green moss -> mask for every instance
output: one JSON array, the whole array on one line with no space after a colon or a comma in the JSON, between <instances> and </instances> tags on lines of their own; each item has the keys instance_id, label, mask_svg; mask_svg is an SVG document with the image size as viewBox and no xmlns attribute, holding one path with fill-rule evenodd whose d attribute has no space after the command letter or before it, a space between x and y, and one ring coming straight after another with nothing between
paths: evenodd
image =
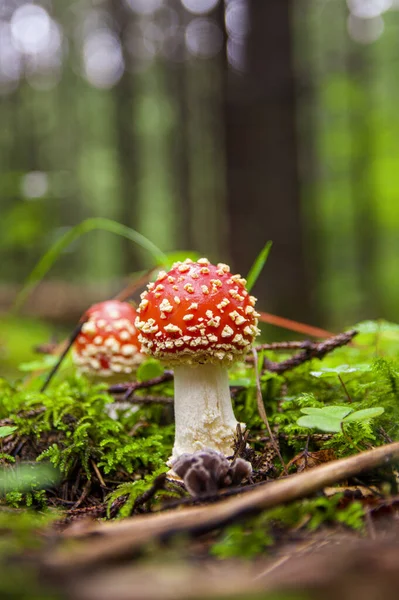
<instances>
[{"instance_id":1,"label":"green moss","mask_svg":"<svg viewBox=\"0 0 399 600\"><path fill-rule=\"evenodd\" d=\"M40 480L21 488L12 488L3 493L2 502L12 506L33 506L38 508L55 504L64 510L71 508L77 501L80 508L102 505L109 508L116 502L122 517L131 514L137 499L150 488L156 475L164 471L167 458L170 454L174 436L173 413L170 405L150 404L118 411L118 420L109 417L107 405L114 400L106 391L106 386L94 384L79 376L66 376L64 371L55 379L44 394L37 391L42 379L29 377L16 385L0 379L0 426L17 427L15 431L0 440L1 461L7 471L13 473L21 462L51 463L59 472L59 481ZM321 360L312 360L282 375L262 371L260 378L263 398L270 422L279 438L284 459L287 463L308 444L309 452L331 447L337 456L347 456L364 449L398 439L399 407L399 370L397 356L399 327L390 323L366 322L359 325L360 334L351 345L336 350ZM235 390L233 401L237 418L246 423L250 433L251 443L261 466L267 432L257 411L255 374L250 363L239 363L230 371L230 381ZM347 407L353 412L382 406L384 412L367 421L345 423L344 430L321 439L314 435L317 431L298 425L303 408ZM314 513L310 522L320 524L315 515L327 514L326 521L340 522L341 515L350 518L334 500L321 500L328 503L321 508L320 499L310 507ZM242 533L242 555L251 555L259 545L265 546L267 537L247 539L247 530L235 529L233 533L234 547ZM139 370L140 381L160 374L159 363L149 360ZM151 389L151 395L173 396L173 382L168 381ZM275 461L276 470L254 473L259 480L280 474L281 466ZM268 360L280 361L290 356L288 352L266 352ZM309 505L296 503L294 522L302 518ZM155 501L162 499L162 492L158 492ZM146 390L138 390L136 394L147 394ZM382 475L391 481L389 472Z\"/></svg>"},{"instance_id":2,"label":"green moss","mask_svg":"<svg viewBox=\"0 0 399 600\"><path fill-rule=\"evenodd\" d=\"M7 508L0 508L0 529L2 533L0 540L0 597L5 599L26 600L56 600L60 596L53 591L47 582L39 580L38 572L32 561L32 553L41 551L44 546L46 538L42 534L59 516L55 511L38 512L30 510L15 510Z\"/></svg>"},{"instance_id":3,"label":"green moss","mask_svg":"<svg viewBox=\"0 0 399 600\"><path fill-rule=\"evenodd\" d=\"M70 496L71 503L78 498L86 481L96 478L96 468L104 480L112 480L116 483L149 474L163 466L171 450L173 439L173 424L159 424L166 421L163 407L156 406L120 411L118 420L111 419L106 406L114 400L106 393L104 385L94 385L82 377L76 376L51 386L45 394L24 389L22 385L12 385L0 379L0 420L6 418L12 421L17 428L15 434L23 443L21 450L17 455L17 460L42 461L50 462L61 474L61 486L70 481L80 480L76 487L75 496ZM6 498L14 507L23 501L28 505L33 502L33 498L14 494ZM6 464L7 456L1 461Z\"/></svg>"},{"instance_id":4,"label":"green moss","mask_svg":"<svg viewBox=\"0 0 399 600\"><path fill-rule=\"evenodd\" d=\"M319 497L300 501L265 512L259 516L249 520L243 524L235 524L226 528L219 540L213 544L210 551L212 555L222 559L237 557L252 559L266 551L274 542L275 532L292 527L298 529L298 525L310 531L314 531L322 525L335 525L339 524L351 529L362 530L364 526L364 510L360 502L355 501L346 506L341 506L342 494L337 494L329 498Z\"/></svg>"}]
</instances>

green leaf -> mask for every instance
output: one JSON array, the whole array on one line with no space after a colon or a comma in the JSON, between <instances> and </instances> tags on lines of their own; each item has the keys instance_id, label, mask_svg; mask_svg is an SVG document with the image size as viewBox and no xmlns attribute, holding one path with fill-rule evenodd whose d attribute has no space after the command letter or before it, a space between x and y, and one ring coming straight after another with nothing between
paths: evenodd
<instances>
[{"instance_id":1,"label":"green leaf","mask_svg":"<svg viewBox=\"0 0 399 600\"><path fill-rule=\"evenodd\" d=\"M315 371L311 371L310 374L315 377L320 378L326 378L335 377L336 375L357 373L360 372L366 372L371 370L371 365L362 363L356 365L350 366L345 364L341 365L331 368L325 368Z\"/></svg>"},{"instance_id":2,"label":"green leaf","mask_svg":"<svg viewBox=\"0 0 399 600\"><path fill-rule=\"evenodd\" d=\"M315 428L325 432L331 432L333 433L341 431L341 419L332 416L319 414L321 415L308 415L301 417L297 420L297 424L303 427L309 428L311 429Z\"/></svg>"},{"instance_id":3,"label":"green leaf","mask_svg":"<svg viewBox=\"0 0 399 600\"><path fill-rule=\"evenodd\" d=\"M46 355L41 359L23 363L19 364L18 369L24 372L29 372L39 370L45 370L54 366L60 357L52 355Z\"/></svg>"},{"instance_id":4,"label":"green leaf","mask_svg":"<svg viewBox=\"0 0 399 600\"><path fill-rule=\"evenodd\" d=\"M15 432L17 429L17 427L15 426L1 426L0 429L0 438L3 438L8 436Z\"/></svg>"},{"instance_id":5,"label":"green leaf","mask_svg":"<svg viewBox=\"0 0 399 600\"><path fill-rule=\"evenodd\" d=\"M301 412L308 415L320 415L324 416L337 418L341 420L353 411L351 408L339 406L326 406L328 407L318 408L311 407L307 408L302 408Z\"/></svg>"},{"instance_id":6,"label":"green leaf","mask_svg":"<svg viewBox=\"0 0 399 600\"><path fill-rule=\"evenodd\" d=\"M368 420L379 416L384 413L384 407L375 407L373 408L365 409L353 412L343 419L343 423L357 421L355 422Z\"/></svg>"},{"instance_id":7,"label":"green leaf","mask_svg":"<svg viewBox=\"0 0 399 600\"><path fill-rule=\"evenodd\" d=\"M137 380L141 382L146 381L160 376L164 373L164 369L158 360L154 359L150 359L138 366L136 377L137 375Z\"/></svg>"},{"instance_id":8,"label":"green leaf","mask_svg":"<svg viewBox=\"0 0 399 600\"><path fill-rule=\"evenodd\" d=\"M399 324L393 323L383 320L379 320L377 321L364 321L355 325L354 328L360 333L364 334L368 334L372 333L374 334L384 332L399 332Z\"/></svg>"},{"instance_id":9,"label":"green leaf","mask_svg":"<svg viewBox=\"0 0 399 600\"><path fill-rule=\"evenodd\" d=\"M247 283L246 287L249 292L252 289L262 271L264 266L266 262L272 246L272 241L268 241L263 248L256 258L248 273L247 278Z\"/></svg>"},{"instance_id":10,"label":"green leaf","mask_svg":"<svg viewBox=\"0 0 399 600\"><path fill-rule=\"evenodd\" d=\"M96 230L107 231L128 239L149 252L152 256L156 265L167 263L167 256L154 244L143 235L131 228L112 220L98 217L100 218L89 218L69 230L59 239L51 247L38 262L26 280L22 289L18 294L14 302L13 311L15 314L22 306L31 292L44 277L55 262L66 248L73 242L81 236L89 232Z\"/></svg>"},{"instance_id":11,"label":"green leaf","mask_svg":"<svg viewBox=\"0 0 399 600\"><path fill-rule=\"evenodd\" d=\"M59 474L51 464L21 464L16 467L9 467L0 471L0 495L10 492L25 492L34 489L42 489L54 485L59 479Z\"/></svg>"},{"instance_id":12,"label":"green leaf","mask_svg":"<svg viewBox=\"0 0 399 600\"><path fill-rule=\"evenodd\" d=\"M177 262L184 262L189 257L194 263L202 256L200 253L193 251L176 251L170 252L165 254L165 257L162 263L162 269L168 271L172 268L173 264Z\"/></svg>"},{"instance_id":13,"label":"green leaf","mask_svg":"<svg viewBox=\"0 0 399 600\"><path fill-rule=\"evenodd\" d=\"M229 385L232 387L242 387L247 388L256 384L254 382L253 380L249 378L241 377L242 378L230 379L229 380Z\"/></svg>"}]
</instances>

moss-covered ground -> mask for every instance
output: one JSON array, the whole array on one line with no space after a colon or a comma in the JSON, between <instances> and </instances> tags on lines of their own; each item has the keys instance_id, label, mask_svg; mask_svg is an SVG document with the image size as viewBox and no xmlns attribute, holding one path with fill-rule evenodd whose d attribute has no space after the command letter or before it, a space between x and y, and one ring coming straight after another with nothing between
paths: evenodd
<instances>
[{"instance_id":1,"label":"moss-covered ground","mask_svg":"<svg viewBox=\"0 0 399 600\"><path fill-rule=\"evenodd\" d=\"M182 486L159 476L167 470L166 463L173 441L173 379L167 377L162 381L163 367L152 359L140 366L136 377L142 384L127 403L109 392L107 384L93 383L75 373L67 361L44 393L39 392L51 360L45 357L34 364L24 365L22 375L16 379L0 379L0 481L2 536L0 563L3 570L12 565L9 578L3 579L2 597L46 598L44 591L35 592L36 566L26 570L26 561L48 547L52 537L88 518L111 520L178 507L182 504L215 502L219 498L191 499ZM258 376L251 360L237 365L230 372L233 402L238 420L247 424L246 443L237 439L237 456L251 459L254 469L252 480L244 480L236 493L283 476L285 469L289 474L399 440L399 325L370 321L355 325L357 334L350 343L326 353L322 360L304 355L304 348L258 349ZM328 529L355 531L367 536L369 522L383 509L394 514L398 480L394 464L342 483L333 490L323 490L317 495L220 528L196 542L177 540L175 548L176 555L211 560L260 558L273 552L281 543L312 532ZM270 437L257 402L257 383L261 385L262 398L274 439ZM22 556L29 589L18 584L18 564ZM272 367L301 352L303 357L284 370ZM156 547L157 556L162 557L162 547ZM284 465L276 451L277 442ZM145 386L155 378L158 384Z\"/></svg>"}]
</instances>

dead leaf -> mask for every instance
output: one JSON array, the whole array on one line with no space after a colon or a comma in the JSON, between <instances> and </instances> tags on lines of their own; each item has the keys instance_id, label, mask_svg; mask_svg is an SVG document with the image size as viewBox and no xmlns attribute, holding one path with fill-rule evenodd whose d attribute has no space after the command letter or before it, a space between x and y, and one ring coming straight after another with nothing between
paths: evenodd
<instances>
[{"instance_id":1,"label":"dead leaf","mask_svg":"<svg viewBox=\"0 0 399 600\"><path fill-rule=\"evenodd\" d=\"M361 500L367 498L374 497L380 494L379 490L374 486L367 487L360 485L354 486L347 486L327 487L323 489L323 493L328 497L332 496L339 493L344 494L345 498L356 500Z\"/></svg>"},{"instance_id":2,"label":"dead leaf","mask_svg":"<svg viewBox=\"0 0 399 600\"><path fill-rule=\"evenodd\" d=\"M321 451L311 452L305 450L296 455L292 460L288 463L287 468L291 466L295 466L298 473L315 467L320 465L324 463L330 462L336 459L335 452L331 449L319 450Z\"/></svg>"}]
</instances>

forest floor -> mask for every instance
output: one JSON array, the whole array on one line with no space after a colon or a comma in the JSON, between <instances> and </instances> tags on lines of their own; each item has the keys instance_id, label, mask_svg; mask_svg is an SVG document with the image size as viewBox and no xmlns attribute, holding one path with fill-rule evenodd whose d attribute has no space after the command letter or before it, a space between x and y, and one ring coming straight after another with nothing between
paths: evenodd
<instances>
[{"instance_id":1,"label":"forest floor","mask_svg":"<svg viewBox=\"0 0 399 600\"><path fill-rule=\"evenodd\" d=\"M22 365L27 376L18 383L0 380L0 434L2 471L0 475L0 598L55 600L127 600L133 598L147 600L241 598L297 599L396 599L399 580L398 476L396 466L399 461L399 372L397 360L399 326L382 322L363 322L354 329L321 342L289 342L259 346L231 375L231 390L238 420L247 423L247 434L237 431L236 448L231 467L240 459L251 461L254 473L231 486L218 484L217 489L196 489L168 477L165 465L173 440L173 375L151 359L140 366L135 383L117 386L95 385L76 375L68 362L44 394L40 389L51 362L47 356L30 365ZM112 402L119 419L112 419L107 408Z\"/></svg>"}]
</instances>

